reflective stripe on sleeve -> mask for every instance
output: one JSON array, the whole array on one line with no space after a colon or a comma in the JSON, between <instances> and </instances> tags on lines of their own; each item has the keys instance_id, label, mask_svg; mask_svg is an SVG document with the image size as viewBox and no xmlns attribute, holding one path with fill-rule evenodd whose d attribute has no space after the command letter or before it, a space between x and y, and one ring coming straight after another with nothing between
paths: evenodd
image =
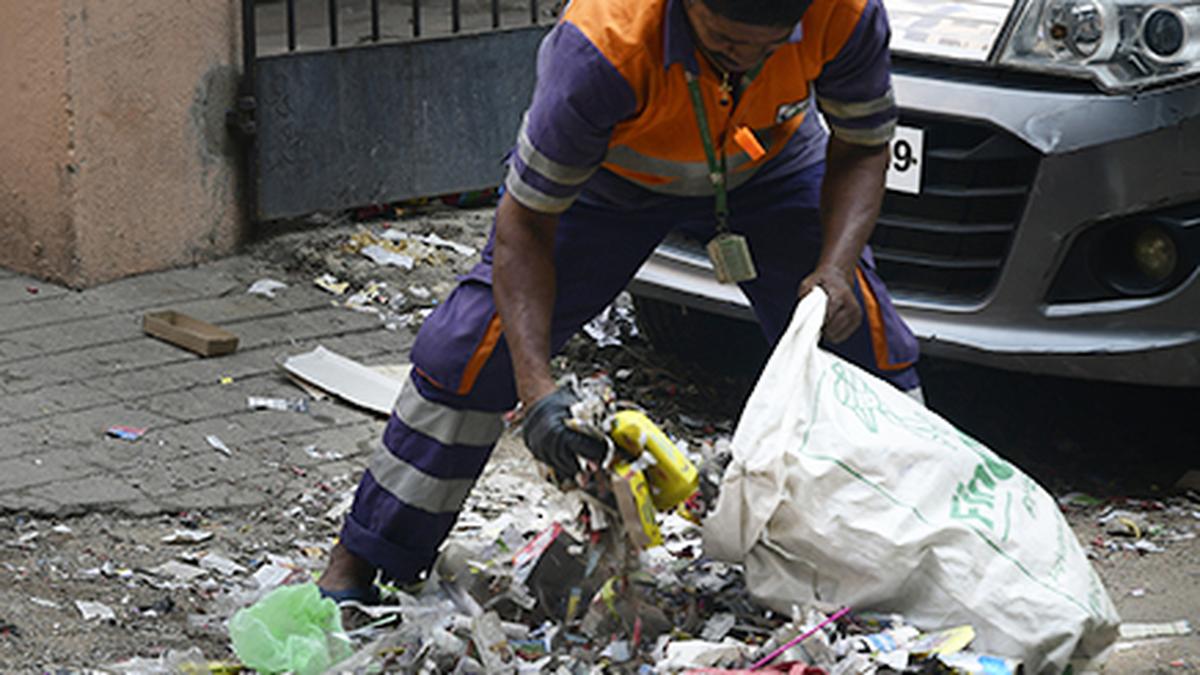
<instances>
[{"instance_id":1,"label":"reflective stripe on sleeve","mask_svg":"<svg viewBox=\"0 0 1200 675\"><path fill-rule=\"evenodd\" d=\"M885 123L876 127L863 129L857 128L851 128L830 124L830 128L834 136L841 140L852 144L870 146L886 145L893 137L896 124L896 120L890 120Z\"/></svg>"},{"instance_id":2,"label":"reflective stripe on sleeve","mask_svg":"<svg viewBox=\"0 0 1200 675\"><path fill-rule=\"evenodd\" d=\"M459 410L425 399L410 381L406 379L394 407L395 414L406 426L445 445L491 446L498 441L504 430L502 414L470 410Z\"/></svg>"},{"instance_id":3,"label":"reflective stripe on sleeve","mask_svg":"<svg viewBox=\"0 0 1200 675\"><path fill-rule=\"evenodd\" d=\"M423 472L392 454L387 448L380 444L373 455L368 469L377 484L403 503L433 514L459 512L475 482L472 478L448 480L436 478Z\"/></svg>"},{"instance_id":4,"label":"reflective stripe on sleeve","mask_svg":"<svg viewBox=\"0 0 1200 675\"><path fill-rule=\"evenodd\" d=\"M521 177L515 166L515 163L511 163L505 183L505 187L522 205L539 212L550 214L557 214L566 211L575 200L576 195L564 197L556 197L548 195L525 182Z\"/></svg>"},{"instance_id":5,"label":"reflective stripe on sleeve","mask_svg":"<svg viewBox=\"0 0 1200 675\"><path fill-rule=\"evenodd\" d=\"M578 186L587 181L594 173L598 167L575 167L559 163L542 154L533 144L527 133L528 114L526 114L518 135L517 153L520 158L527 166L553 182L566 186Z\"/></svg>"},{"instance_id":6,"label":"reflective stripe on sleeve","mask_svg":"<svg viewBox=\"0 0 1200 675\"><path fill-rule=\"evenodd\" d=\"M666 182L646 182L630 178L646 189L658 193L673 196L710 196L715 193L707 162L683 162L651 157L638 152L631 147L622 145L610 148L605 161L617 167L645 175L661 176ZM735 172L739 168L752 160L742 151L727 158L728 173L726 177L728 189L733 189L743 184L753 176L754 171Z\"/></svg>"},{"instance_id":7,"label":"reflective stripe on sleeve","mask_svg":"<svg viewBox=\"0 0 1200 675\"><path fill-rule=\"evenodd\" d=\"M846 119L860 118L886 111L895 106L894 90L890 89L882 96L872 100L860 102L845 102L822 97L818 97L818 101L821 108L826 114L837 118Z\"/></svg>"}]
</instances>

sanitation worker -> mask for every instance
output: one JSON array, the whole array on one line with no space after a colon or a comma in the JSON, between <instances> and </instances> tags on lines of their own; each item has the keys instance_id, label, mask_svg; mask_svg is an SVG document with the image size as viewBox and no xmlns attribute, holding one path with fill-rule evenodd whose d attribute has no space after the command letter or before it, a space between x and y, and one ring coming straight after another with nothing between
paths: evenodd
<instances>
[{"instance_id":1,"label":"sanitation worker","mask_svg":"<svg viewBox=\"0 0 1200 675\"><path fill-rule=\"evenodd\" d=\"M581 326L610 303L666 234L676 227L704 239L721 277L741 285L769 342L778 341L799 298L819 285L830 297L822 335L826 347L905 390L918 390L916 340L894 310L866 244L879 211L897 112L890 80L889 26L881 0L573 0L539 48L536 89L517 136L489 243L478 265L423 324L411 353L412 369L318 585L328 597L373 601L376 573L402 585L418 580L429 567L503 430L502 415L521 401L527 410L524 437L530 451L563 479L579 471L578 457L599 458L600 444L563 426L574 394L556 387L548 361Z\"/></svg>"}]
</instances>

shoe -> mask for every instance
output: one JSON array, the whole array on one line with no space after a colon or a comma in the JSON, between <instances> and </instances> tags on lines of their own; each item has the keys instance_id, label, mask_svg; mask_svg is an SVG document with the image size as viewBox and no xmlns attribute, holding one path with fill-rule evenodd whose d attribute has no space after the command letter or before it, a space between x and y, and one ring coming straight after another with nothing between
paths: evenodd
<instances>
[{"instance_id":1,"label":"shoe","mask_svg":"<svg viewBox=\"0 0 1200 675\"><path fill-rule=\"evenodd\" d=\"M330 599L339 605L346 602L355 602L365 606L379 605L381 600L379 590L375 585L365 587L351 588L333 591L319 588L321 597Z\"/></svg>"}]
</instances>

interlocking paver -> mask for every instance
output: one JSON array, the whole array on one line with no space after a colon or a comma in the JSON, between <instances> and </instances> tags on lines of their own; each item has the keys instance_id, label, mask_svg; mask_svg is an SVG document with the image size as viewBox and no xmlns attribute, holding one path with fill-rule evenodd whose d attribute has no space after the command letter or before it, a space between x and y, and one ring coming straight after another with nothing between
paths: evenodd
<instances>
[{"instance_id":1,"label":"interlocking paver","mask_svg":"<svg viewBox=\"0 0 1200 675\"><path fill-rule=\"evenodd\" d=\"M23 393L0 397L0 431L8 424L114 403L118 400L116 396L89 384L74 382L70 382Z\"/></svg>"},{"instance_id":2,"label":"interlocking paver","mask_svg":"<svg viewBox=\"0 0 1200 675\"><path fill-rule=\"evenodd\" d=\"M387 330L377 317L332 306L333 297L305 282L282 290L272 300L245 293L256 278L281 277L259 260L237 256L206 265L140 276L79 292L0 270L0 509L58 515L96 509L145 514L174 510L253 505L280 498L299 472L316 487L324 481L361 472L372 444L382 431L384 419L332 399L311 401L309 413L248 410L247 396L305 397L277 365L284 357L323 346L367 364L404 362L415 335L411 329ZM221 326L240 336L239 351L220 358L204 358L143 334L140 324L145 311L169 308ZM142 438L132 442L106 436L105 429L117 424L149 429ZM210 447L204 437L219 436L233 451L229 458ZM324 453L340 453L340 458L305 452L311 446Z\"/></svg>"},{"instance_id":3,"label":"interlocking paver","mask_svg":"<svg viewBox=\"0 0 1200 675\"><path fill-rule=\"evenodd\" d=\"M43 299L71 292L65 287L23 276L15 276L10 278L0 279L0 305L28 302L32 300Z\"/></svg>"}]
</instances>

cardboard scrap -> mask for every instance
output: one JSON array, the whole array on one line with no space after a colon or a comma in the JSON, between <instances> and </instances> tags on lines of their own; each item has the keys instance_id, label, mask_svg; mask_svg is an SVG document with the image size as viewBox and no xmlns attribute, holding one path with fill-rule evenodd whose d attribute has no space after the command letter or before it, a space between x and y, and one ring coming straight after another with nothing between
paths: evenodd
<instances>
[{"instance_id":1,"label":"cardboard scrap","mask_svg":"<svg viewBox=\"0 0 1200 675\"><path fill-rule=\"evenodd\" d=\"M206 357L227 354L236 351L238 344L238 336L216 326L175 311L169 311L149 312L143 316L143 331L147 334Z\"/></svg>"},{"instance_id":2,"label":"cardboard scrap","mask_svg":"<svg viewBox=\"0 0 1200 675\"><path fill-rule=\"evenodd\" d=\"M314 351L286 358L281 365L284 370L300 381L319 388L355 405L385 416L390 415L403 382L379 373L353 360L340 355L319 345Z\"/></svg>"}]
</instances>

